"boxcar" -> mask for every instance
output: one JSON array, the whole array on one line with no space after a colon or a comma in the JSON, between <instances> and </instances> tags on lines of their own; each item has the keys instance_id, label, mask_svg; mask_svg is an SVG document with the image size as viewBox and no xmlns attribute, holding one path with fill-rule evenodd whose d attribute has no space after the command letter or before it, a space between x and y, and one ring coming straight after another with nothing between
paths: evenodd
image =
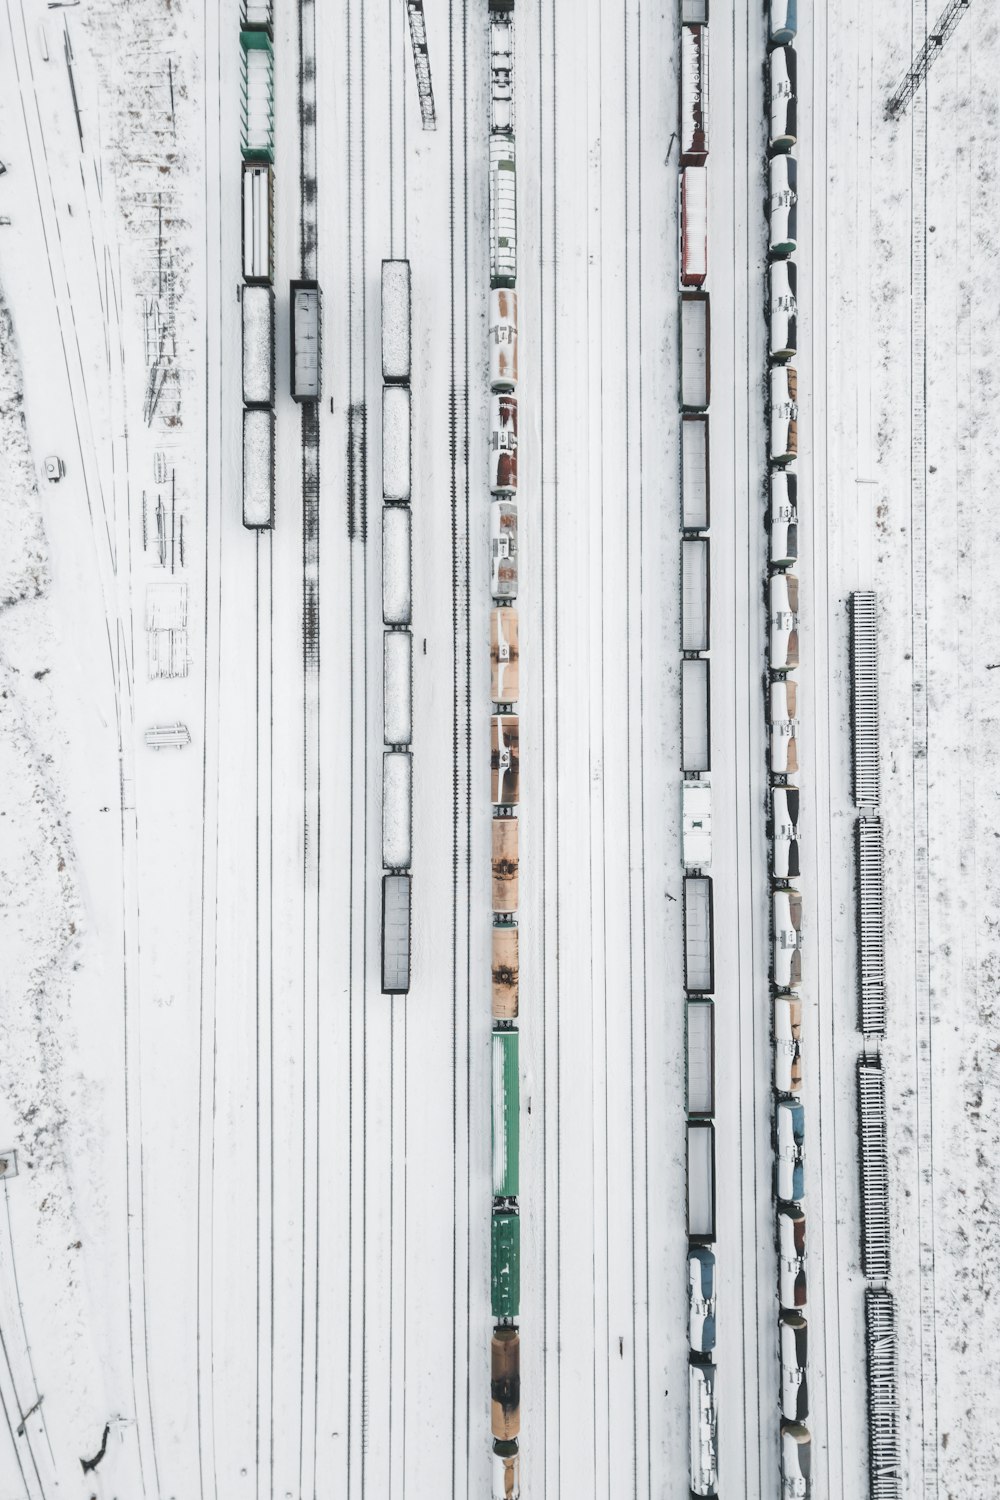
<instances>
[{"instance_id":1,"label":"boxcar","mask_svg":"<svg viewBox=\"0 0 1000 1500\"><path fill-rule=\"evenodd\" d=\"M689 868L704 869L710 867L712 854L712 796L711 787L707 782L699 780L682 782L682 856L684 865Z\"/></svg>"},{"instance_id":2,"label":"boxcar","mask_svg":"<svg viewBox=\"0 0 1000 1500\"><path fill-rule=\"evenodd\" d=\"M494 804L514 807L519 801L519 720L517 714L496 714L491 717L491 799Z\"/></svg>"},{"instance_id":3,"label":"boxcar","mask_svg":"<svg viewBox=\"0 0 1000 1500\"><path fill-rule=\"evenodd\" d=\"M783 1313L780 1318L781 1388L781 1414L786 1420L799 1423L808 1418L807 1351L807 1320L801 1313Z\"/></svg>"},{"instance_id":4,"label":"boxcar","mask_svg":"<svg viewBox=\"0 0 1000 1500\"><path fill-rule=\"evenodd\" d=\"M511 391L516 387L518 375L517 360L517 292L506 288L497 288L490 292L490 321L489 334L491 387L494 392Z\"/></svg>"},{"instance_id":5,"label":"boxcar","mask_svg":"<svg viewBox=\"0 0 1000 1500\"><path fill-rule=\"evenodd\" d=\"M680 300L681 355L680 405L684 411L705 411L710 403L710 301L707 292L682 292Z\"/></svg>"},{"instance_id":6,"label":"boxcar","mask_svg":"<svg viewBox=\"0 0 1000 1500\"><path fill-rule=\"evenodd\" d=\"M687 532L704 532L710 528L709 416L698 414L683 414L681 422L681 467L682 529Z\"/></svg>"},{"instance_id":7,"label":"boxcar","mask_svg":"<svg viewBox=\"0 0 1000 1500\"><path fill-rule=\"evenodd\" d=\"M516 599L518 588L518 515L516 503L508 500L492 500L490 507L491 591L494 600L509 601Z\"/></svg>"},{"instance_id":8,"label":"boxcar","mask_svg":"<svg viewBox=\"0 0 1000 1500\"><path fill-rule=\"evenodd\" d=\"M518 613L516 607L495 607L491 610L490 633L491 655L491 699L498 704L516 704L519 694Z\"/></svg>"},{"instance_id":9,"label":"boxcar","mask_svg":"<svg viewBox=\"0 0 1000 1500\"><path fill-rule=\"evenodd\" d=\"M491 1037L492 1067L492 1189L494 1199L515 1199L519 1191L519 1037L517 1030L508 1028L494 1031Z\"/></svg>"},{"instance_id":10,"label":"boxcar","mask_svg":"<svg viewBox=\"0 0 1000 1500\"><path fill-rule=\"evenodd\" d=\"M517 451L518 445L517 396L510 393L496 393L491 396L490 414L489 487L494 494L514 494L517 489Z\"/></svg>"},{"instance_id":11,"label":"boxcar","mask_svg":"<svg viewBox=\"0 0 1000 1500\"><path fill-rule=\"evenodd\" d=\"M520 1425L520 1380L519 1335L516 1329L509 1327L497 1327L494 1332L491 1343L491 1424L493 1438L508 1441L517 1437Z\"/></svg>"},{"instance_id":12,"label":"boxcar","mask_svg":"<svg viewBox=\"0 0 1000 1500\"><path fill-rule=\"evenodd\" d=\"M492 930L491 992L492 1016L495 1021L513 1021L517 1019L519 1006L519 960L518 929L514 926L496 926Z\"/></svg>"},{"instance_id":13,"label":"boxcar","mask_svg":"<svg viewBox=\"0 0 1000 1500\"><path fill-rule=\"evenodd\" d=\"M511 915L516 912L518 904L519 868L518 843L519 828L518 817L514 816L494 816L492 820L492 911L499 915Z\"/></svg>"}]
</instances>

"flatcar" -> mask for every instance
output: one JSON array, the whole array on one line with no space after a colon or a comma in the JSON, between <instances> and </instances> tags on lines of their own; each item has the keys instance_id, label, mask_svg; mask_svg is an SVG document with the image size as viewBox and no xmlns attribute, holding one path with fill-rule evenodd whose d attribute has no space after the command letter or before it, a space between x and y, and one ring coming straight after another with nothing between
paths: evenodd
<instances>
[{"instance_id":1,"label":"flatcar","mask_svg":"<svg viewBox=\"0 0 1000 1500\"><path fill-rule=\"evenodd\" d=\"M769 607L770 662L771 672L778 673L797 668L799 664L798 614L799 604L798 577L790 572L776 571L771 574L768 583Z\"/></svg>"},{"instance_id":2,"label":"flatcar","mask_svg":"<svg viewBox=\"0 0 1000 1500\"><path fill-rule=\"evenodd\" d=\"M771 875L776 880L785 881L798 878L801 864L798 828L800 808L800 791L797 787L781 786L772 789L770 834L771 852Z\"/></svg>"},{"instance_id":3,"label":"flatcar","mask_svg":"<svg viewBox=\"0 0 1000 1500\"><path fill-rule=\"evenodd\" d=\"M517 458L518 442L517 397L511 393L496 393L491 396L490 414L489 487L494 494L515 494L517 489Z\"/></svg>"},{"instance_id":4,"label":"flatcar","mask_svg":"<svg viewBox=\"0 0 1000 1500\"><path fill-rule=\"evenodd\" d=\"M497 288L491 291L489 336L491 389L496 392L514 391L518 378L517 355L517 292L506 288Z\"/></svg>"},{"instance_id":5,"label":"flatcar","mask_svg":"<svg viewBox=\"0 0 1000 1500\"><path fill-rule=\"evenodd\" d=\"M801 1046L801 1002L796 996L782 995L775 998L773 1005L774 1088L777 1094L795 1096L800 1095L802 1088Z\"/></svg>"},{"instance_id":6,"label":"flatcar","mask_svg":"<svg viewBox=\"0 0 1000 1500\"><path fill-rule=\"evenodd\" d=\"M689 166L683 168L680 176L681 284L685 287L700 287L706 279L708 246L707 229L708 200L707 195L707 166Z\"/></svg>"},{"instance_id":7,"label":"flatcar","mask_svg":"<svg viewBox=\"0 0 1000 1500\"><path fill-rule=\"evenodd\" d=\"M793 41L797 31L797 0L770 0L769 11L769 42L773 45L784 45Z\"/></svg>"},{"instance_id":8,"label":"flatcar","mask_svg":"<svg viewBox=\"0 0 1000 1500\"><path fill-rule=\"evenodd\" d=\"M781 1315L779 1327L781 1364L781 1414L787 1421L801 1422L808 1417L807 1350L807 1320L801 1313L786 1313Z\"/></svg>"},{"instance_id":9,"label":"flatcar","mask_svg":"<svg viewBox=\"0 0 1000 1500\"><path fill-rule=\"evenodd\" d=\"M789 675L772 682L769 695L770 715L770 768L773 776L796 776L799 767L797 748L798 725L797 712L797 682Z\"/></svg>"},{"instance_id":10,"label":"flatcar","mask_svg":"<svg viewBox=\"0 0 1000 1500\"><path fill-rule=\"evenodd\" d=\"M787 567L795 563L798 557L798 528L797 475L792 469L772 470L769 483L769 506L767 521L770 543L769 547L771 566L775 568Z\"/></svg>"},{"instance_id":11,"label":"flatcar","mask_svg":"<svg viewBox=\"0 0 1000 1500\"><path fill-rule=\"evenodd\" d=\"M776 1165L776 1196L781 1203L800 1203L804 1198L804 1108L800 1102L779 1099L775 1107L776 1143L775 1161Z\"/></svg>"},{"instance_id":12,"label":"flatcar","mask_svg":"<svg viewBox=\"0 0 1000 1500\"><path fill-rule=\"evenodd\" d=\"M811 1435L803 1424L782 1421L781 1426L781 1500L808 1500L812 1493L811 1478Z\"/></svg>"},{"instance_id":13,"label":"flatcar","mask_svg":"<svg viewBox=\"0 0 1000 1500\"><path fill-rule=\"evenodd\" d=\"M794 357L797 351L797 266L792 259L773 261L769 267L769 355L772 360L784 362Z\"/></svg>"},{"instance_id":14,"label":"flatcar","mask_svg":"<svg viewBox=\"0 0 1000 1500\"><path fill-rule=\"evenodd\" d=\"M491 673L491 696L493 703L513 705L517 702L519 694L519 677L518 612L516 607L493 607L490 618Z\"/></svg>"},{"instance_id":15,"label":"flatcar","mask_svg":"<svg viewBox=\"0 0 1000 1500\"><path fill-rule=\"evenodd\" d=\"M508 500L492 500L490 507L491 592L496 601L511 601L516 599L518 590L518 513L516 503Z\"/></svg>"},{"instance_id":16,"label":"flatcar","mask_svg":"<svg viewBox=\"0 0 1000 1500\"><path fill-rule=\"evenodd\" d=\"M772 970L774 986L781 991L797 989L801 983L801 922L802 906L801 895L793 889L779 889L772 893L773 934L772 943Z\"/></svg>"},{"instance_id":17,"label":"flatcar","mask_svg":"<svg viewBox=\"0 0 1000 1500\"><path fill-rule=\"evenodd\" d=\"M491 1343L491 1408L492 1434L495 1439L509 1441L517 1437L520 1429L520 1361L519 1334L515 1327L502 1326L495 1328Z\"/></svg>"},{"instance_id":18,"label":"flatcar","mask_svg":"<svg viewBox=\"0 0 1000 1500\"><path fill-rule=\"evenodd\" d=\"M779 1270L779 1303L783 1310L797 1311L806 1305L805 1242L806 1224L805 1215L797 1205L780 1205L777 1213Z\"/></svg>"},{"instance_id":19,"label":"flatcar","mask_svg":"<svg viewBox=\"0 0 1000 1500\"><path fill-rule=\"evenodd\" d=\"M692 1351L699 1354L707 1353L714 1349L716 1340L716 1325L715 1254L707 1247L695 1245L690 1248L688 1258L689 1345Z\"/></svg>"},{"instance_id":20,"label":"flatcar","mask_svg":"<svg viewBox=\"0 0 1000 1500\"><path fill-rule=\"evenodd\" d=\"M797 433L798 405L797 370L791 364L780 364L770 370L770 460L772 464L783 466L795 459L798 450Z\"/></svg>"},{"instance_id":21,"label":"flatcar","mask_svg":"<svg viewBox=\"0 0 1000 1500\"><path fill-rule=\"evenodd\" d=\"M775 155L769 162L769 187L768 210L769 232L769 253L776 257L794 254L797 247L797 160L792 152Z\"/></svg>"},{"instance_id":22,"label":"flatcar","mask_svg":"<svg viewBox=\"0 0 1000 1500\"><path fill-rule=\"evenodd\" d=\"M770 154L787 151L795 145L797 137L797 57L793 45L777 46L769 55L770 102L769 148Z\"/></svg>"}]
</instances>

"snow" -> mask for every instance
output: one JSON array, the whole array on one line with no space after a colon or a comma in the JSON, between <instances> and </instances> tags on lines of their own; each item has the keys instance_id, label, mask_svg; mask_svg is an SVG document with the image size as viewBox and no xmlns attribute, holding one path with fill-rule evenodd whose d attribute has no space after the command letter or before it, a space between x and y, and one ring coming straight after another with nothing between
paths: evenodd
<instances>
[{"instance_id":1,"label":"snow","mask_svg":"<svg viewBox=\"0 0 1000 1500\"><path fill-rule=\"evenodd\" d=\"M404 386L384 386L382 401L382 476L383 496L386 501L398 503L409 501L411 493L411 397L409 388Z\"/></svg>"}]
</instances>

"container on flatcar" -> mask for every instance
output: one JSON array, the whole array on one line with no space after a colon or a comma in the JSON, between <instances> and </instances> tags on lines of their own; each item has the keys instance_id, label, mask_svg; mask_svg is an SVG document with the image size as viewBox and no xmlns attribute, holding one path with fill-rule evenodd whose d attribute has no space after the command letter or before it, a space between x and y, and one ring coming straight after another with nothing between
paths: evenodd
<instances>
[{"instance_id":1,"label":"container on flatcar","mask_svg":"<svg viewBox=\"0 0 1000 1500\"><path fill-rule=\"evenodd\" d=\"M518 374L517 359L517 292L506 288L495 288L490 295L490 322L489 333L491 389L496 392L513 391L516 386Z\"/></svg>"},{"instance_id":2,"label":"container on flatcar","mask_svg":"<svg viewBox=\"0 0 1000 1500\"><path fill-rule=\"evenodd\" d=\"M769 41L771 45L784 45L793 41L797 30L797 0L770 0L769 11Z\"/></svg>"},{"instance_id":3,"label":"container on flatcar","mask_svg":"<svg viewBox=\"0 0 1000 1500\"><path fill-rule=\"evenodd\" d=\"M491 1217L491 1309L493 1318L508 1319L517 1317L519 1313L520 1287L519 1259L520 1253L520 1224L516 1208L506 1207L500 1211L495 1209Z\"/></svg>"},{"instance_id":4,"label":"container on flatcar","mask_svg":"<svg viewBox=\"0 0 1000 1500\"><path fill-rule=\"evenodd\" d=\"M519 1336L517 1329L505 1326L495 1328L491 1343L491 1425L494 1438L508 1441L517 1437L520 1429L520 1359Z\"/></svg>"},{"instance_id":5,"label":"container on flatcar","mask_svg":"<svg viewBox=\"0 0 1000 1500\"><path fill-rule=\"evenodd\" d=\"M404 383L409 381L411 368L411 286L410 263L404 259L383 259L381 268L382 366L382 378L385 383Z\"/></svg>"},{"instance_id":6,"label":"container on flatcar","mask_svg":"<svg viewBox=\"0 0 1000 1500\"><path fill-rule=\"evenodd\" d=\"M771 567L786 567L795 563L798 557L798 528L797 475L792 469L771 471L769 489L769 509L767 519Z\"/></svg>"},{"instance_id":7,"label":"container on flatcar","mask_svg":"<svg viewBox=\"0 0 1000 1500\"><path fill-rule=\"evenodd\" d=\"M411 498L411 397L410 388L403 384L391 385L385 384L382 393L382 480L384 501L388 503L408 503Z\"/></svg>"},{"instance_id":8,"label":"container on flatcar","mask_svg":"<svg viewBox=\"0 0 1000 1500\"><path fill-rule=\"evenodd\" d=\"M781 1203L801 1203L804 1198L804 1148L805 1116L802 1104L793 1100L779 1100L775 1107L776 1143L775 1157L776 1175L776 1197Z\"/></svg>"},{"instance_id":9,"label":"container on flatcar","mask_svg":"<svg viewBox=\"0 0 1000 1500\"><path fill-rule=\"evenodd\" d=\"M514 926L505 925L492 927L491 989L492 1017L494 1021L510 1022L517 1019L519 1004L519 960L518 929Z\"/></svg>"},{"instance_id":10,"label":"container on flatcar","mask_svg":"<svg viewBox=\"0 0 1000 1500\"><path fill-rule=\"evenodd\" d=\"M681 78L679 128L680 157L681 165L704 165L708 155L708 29L700 25L683 25L681 31Z\"/></svg>"},{"instance_id":11,"label":"container on flatcar","mask_svg":"<svg viewBox=\"0 0 1000 1500\"><path fill-rule=\"evenodd\" d=\"M493 816L492 823L492 908L495 915L511 915L517 912L518 904L519 870L519 822L517 816Z\"/></svg>"},{"instance_id":12,"label":"container on flatcar","mask_svg":"<svg viewBox=\"0 0 1000 1500\"><path fill-rule=\"evenodd\" d=\"M492 1072L492 1189L494 1199L516 1199L519 1191L519 1034L515 1028L493 1031L491 1038Z\"/></svg>"},{"instance_id":13,"label":"container on flatcar","mask_svg":"<svg viewBox=\"0 0 1000 1500\"><path fill-rule=\"evenodd\" d=\"M772 938L772 976L775 987L782 991L797 989L801 983L801 930L802 902L800 892L786 888L772 892L773 933Z\"/></svg>"},{"instance_id":14,"label":"container on flatcar","mask_svg":"<svg viewBox=\"0 0 1000 1500\"><path fill-rule=\"evenodd\" d=\"M769 283L769 353L772 360L784 362L795 356L797 349L797 264L791 259L772 261L768 269Z\"/></svg>"},{"instance_id":15,"label":"container on flatcar","mask_svg":"<svg viewBox=\"0 0 1000 1500\"><path fill-rule=\"evenodd\" d=\"M714 1253L706 1247L695 1245L690 1247L688 1255L688 1268L689 1346L692 1351L699 1354L710 1353L716 1346L716 1299L715 1278L716 1266Z\"/></svg>"},{"instance_id":16,"label":"container on flatcar","mask_svg":"<svg viewBox=\"0 0 1000 1500\"><path fill-rule=\"evenodd\" d=\"M781 1366L781 1413L785 1420L800 1423L808 1417L807 1348L807 1320L801 1313L782 1313L779 1323Z\"/></svg>"},{"instance_id":17,"label":"container on flatcar","mask_svg":"<svg viewBox=\"0 0 1000 1500\"><path fill-rule=\"evenodd\" d=\"M791 572L777 571L770 575L768 586L769 607L770 667L772 672L777 673L797 668L799 664L799 643L798 636L799 614L799 589L797 576Z\"/></svg>"},{"instance_id":18,"label":"container on flatcar","mask_svg":"<svg viewBox=\"0 0 1000 1500\"><path fill-rule=\"evenodd\" d=\"M681 359L680 372L680 404L683 411L705 411L710 404L710 298L706 292L682 292L680 300Z\"/></svg>"},{"instance_id":19,"label":"container on flatcar","mask_svg":"<svg viewBox=\"0 0 1000 1500\"><path fill-rule=\"evenodd\" d=\"M781 1500L807 1500L811 1493L811 1435L803 1424L782 1421L781 1426Z\"/></svg>"},{"instance_id":20,"label":"container on flatcar","mask_svg":"<svg viewBox=\"0 0 1000 1500\"><path fill-rule=\"evenodd\" d=\"M771 789L771 821L770 832L771 854L771 874L774 879L783 881L798 878L800 871L800 850L798 830L801 790L792 786L778 786Z\"/></svg>"},{"instance_id":21,"label":"container on flatcar","mask_svg":"<svg viewBox=\"0 0 1000 1500\"><path fill-rule=\"evenodd\" d=\"M517 598L518 584L518 515L516 503L506 500L493 500L490 505L491 591L493 599L500 601L511 601Z\"/></svg>"},{"instance_id":22,"label":"container on flatcar","mask_svg":"<svg viewBox=\"0 0 1000 1500\"><path fill-rule=\"evenodd\" d=\"M491 698L494 703L515 705L519 695L519 672L518 613L516 607L505 606L492 608L490 622L491 674Z\"/></svg>"},{"instance_id":23,"label":"container on flatcar","mask_svg":"<svg viewBox=\"0 0 1000 1500\"><path fill-rule=\"evenodd\" d=\"M689 1482L692 1493L699 1497L716 1495L718 1490L717 1416L715 1388L716 1368L711 1363L691 1360L689 1366Z\"/></svg>"},{"instance_id":24,"label":"container on flatcar","mask_svg":"<svg viewBox=\"0 0 1000 1500\"><path fill-rule=\"evenodd\" d=\"M505 1442L501 1440L493 1440L491 1475L492 1483L491 1500L520 1500L521 1491L520 1482L518 1444L516 1440Z\"/></svg>"},{"instance_id":25,"label":"container on flatcar","mask_svg":"<svg viewBox=\"0 0 1000 1500\"><path fill-rule=\"evenodd\" d=\"M777 1212L779 1273L779 1303L784 1310L795 1311L806 1305L807 1292L805 1266L805 1242L806 1220L801 1208L796 1205L779 1205Z\"/></svg>"},{"instance_id":26,"label":"container on flatcar","mask_svg":"<svg viewBox=\"0 0 1000 1500\"><path fill-rule=\"evenodd\" d=\"M777 46L768 56L770 110L769 149L771 153L788 151L795 145L797 136L797 57L793 45Z\"/></svg>"},{"instance_id":27,"label":"container on flatcar","mask_svg":"<svg viewBox=\"0 0 1000 1500\"><path fill-rule=\"evenodd\" d=\"M797 714L797 681L789 676L772 682L769 695L770 715L770 768L773 775L788 776L797 775L799 767L797 748L798 721Z\"/></svg>"},{"instance_id":28,"label":"container on flatcar","mask_svg":"<svg viewBox=\"0 0 1000 1500\"><path fill-rule=\"evenodd\" d=\"M494 804L513 807L517 805L519 798L519 720L516 714L495 714L491 718L491 799Z\"/></svg>"},{"instance_id":29,"label":"container on flatcar","mask_svg":"<svg viewBox=\"0 0 1000 1500\"><path fill-rule=\"evenodd\" d=\"M490 174L489 179L491 287L512 288L516 282L516 174L514 140L513 135L494 131L490 136Z\"/></svg>"},{"instance_id":30,"label":"container on flatcar","mask_svg":"<svg viewBox=\"0 0 1000 1500\"><path fill-rule=\"evenodd\" d=\"M789 363L772 367L770 375L770 462L775 465L785 465L797 457L797 420L798 416L797 397L797 369Z\"/></svg>"},{"instance_id":31,"label":"container on flatcar","mask_svg":"<svg viewBox=\"0 0 1000 1500\"><path fill-rule=\"evenodd\" d=\"M511 393L496 393L491 396L490 415L489 488L495 494L514 494L517 489L517 455L518 441L517 396Z\"/></svg>"},{"instance_id":32,"label":"container on flatcar","mask_svg":"<svg viewBox=\"0 0 1000 1500\"><path fill-rule=\"evenodd\" d=\"M689 166L682 169L680 182L681 204L680 218L681 230L681 284L685 287L700 287L707 277L708 229L707 166Z\"/></svg>"},{"instance_id":33,"label":"container on flatcar","mask_svg":"<svg viewBox=\"0 0 1000 1500\"><path fill-rule=\"evenodd\" d=\"M801 1044L801 1019L802 1005L798 997L790 995L779 995L773 1002L774 1089L780 1095L798 1096L802 1089Z\"/></svg>"},{"instance_id":34,"label":"container on flatcar","mask_svg":"<svg viewBox=\"0 0 1000 1500\"><path fill-rule=\"evenodd\" d=\"M490 101L490 132L514 133L513 58L514 28L511 15L492 15L490 21L491 90Z\"/></svg>"},{"instance_id":35,"label":"container on flatcar","mask_svg":"<svg viewBox=\"0 0 1000 1500\"><path fill-rule=\"evenodd\" d=\"M768 209L769 231L769 251L772 256L784 256L795 253L797 246L797 158L790 152L774 156L769 163L769 190Z\"/></svg>"}]
</instances>

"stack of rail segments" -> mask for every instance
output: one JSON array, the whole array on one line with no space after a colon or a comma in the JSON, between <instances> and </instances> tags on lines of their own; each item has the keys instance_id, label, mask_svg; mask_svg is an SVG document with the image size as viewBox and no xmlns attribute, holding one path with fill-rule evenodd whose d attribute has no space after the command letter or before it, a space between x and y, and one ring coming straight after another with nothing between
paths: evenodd
<instances>
[{"instance_id":1,"label":"stack of rail segments","mask_svg":"<svg viewBox=\"0 0 1000 1500\"><path fill-rule=\"evenodd\" d=\"M710 304L708 289L708 4L681 0L681 22L679 222L680 424L681 443L680 632L682 827L686 1067L686 1153L689 1445L689 1483L694 1495L718 1494L716 1377L715 1144L713 910L710 869L712 856L710 593L710 478L709 474Z\"/></svg>"},{"instance_id":2,"label":"stack of rail segments","mask_svg":"<svg viewBox=\"0 0 1000 1500\"><path fill-rule=\"evenodd\" d=\"M778 1268L782 1495L808 1496L811 1492L811 1437L806 1424L808 1413L805 1229L804 1124L801 1019L801 917L799 823L800 798L798 740L799 688L799 581L794 569L798 559L797 372L791 363L797 352L797 165L793 152L796 140L796 9L794 0L773 0L769 9L767 242L769 255L766 290L769 385L769 463L765 507L769 562L766 588L768 615L768 825L772 929L772 1019L776 1225Z\"/></svg>"},{"instance_id":3,"label":"stack of rail segments","mask_svg":"<svg viewBox=\"0 0 1000 1500\"><path fill-rule=\"evenodd\" d=\"M411 561L411 393L411 284L408 260L383 260L381 285L383 393L382 426L383 508L382 512L383 688L384 749L383 768L382 991L387 994L406 994L410 987L413 661Z\"/></svg>"},{"instance_id":4,"label":"stack of rail segments","mask_svg":"<svg viewBox=\"0 0 1000 1500\"><path fill-rule=\"evenodd\" d=\"M491 1368L492 1492L495 1500L516 1500L520 1493L520 1337L517 1323L520 1308L519 1123L518 941L519 839L519 688L517 454L518 433L517 386L516 199L514 89L514 0L490 0L489 212L490 218L490 306L489 329L490 410L489 461L491 576L490 651L491 670L492 928L492 1067Z\"/></svg>"},{"instance_id":5,"label":"stack of rail segments","mask_svg":"<svg viewBox=\"0 0 1000 1500\"><path fill-rule=\"evenodd\" d=\"M880 1048L886 1029L883 882L883 835L880 811L878 644L878 601L874 591L857 591L850 596L851 721L854 800L859 814L855 827L859 1006L858 1021L863 1046L857 1073L859 1153L861 1184L861 1266L869 1284L865 1296L869 1429L870 1490L876 1500L896 1500L900 1493L900 1449L896 1359L895 1304L887 1285L890 1274L888 1155L885 1077Z\"/></svg>"},{"instance_id":6,"label":"stack of rail segments","mask_svg":"<svg viewBox=\"0 0 1000 1500\"><path fill-rule=\"evenodd\" d=\"M243 524L250 529L267 529L274 525L275 383L275 302L273 284L273 73L271 0L243 0L241 13L242 195L242 256L243 284L241 289L243 430Z\"/></svg>"}]
</instances>

